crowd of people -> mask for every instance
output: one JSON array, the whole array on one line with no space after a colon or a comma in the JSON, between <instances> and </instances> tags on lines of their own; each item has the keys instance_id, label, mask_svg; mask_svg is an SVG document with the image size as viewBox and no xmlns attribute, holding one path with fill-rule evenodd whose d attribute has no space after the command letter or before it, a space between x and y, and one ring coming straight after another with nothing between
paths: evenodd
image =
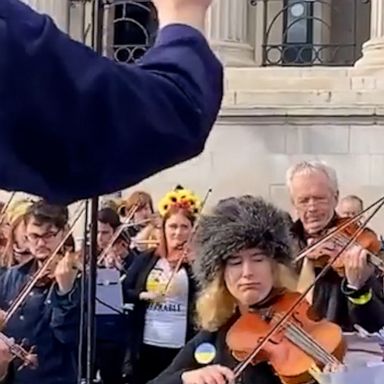
<instances>
[{"instance_id":1,"label":"crowd of people","mask_svg":"<svg viewBox=\"0 0 384 384\"><path fill-rule=\"evenodd\" d=\"M378 333L384 326L384 304L383 271L369 261L372 254L381 259L381 238L369 228L363 229L372 239L368 245L357 240L347 245L331 237L315 250L298 259L298 255L350 218L363 212L363 202L357 195L340 198L337 176L333 168L322 162L314 161L295 164L287 172L287 188L292 204L291 215L261 197L248 195L227 197L210 208L203 207L202 199L190 190L180 186L169 192L156 204L149 193L138 190L123 199L104 201L98 213L98 253L94 381L106 384L219 384L235 380L237 367L247 349L243 344L256 345L258 339L243 335L250 314L271 311L294 294L305 294L305 301L311 309L314 320L330 327L325 335L337 343L331 348L323 344L324 356L312 359L321 369L330 370L337 361L339 370L350 349L342 336L356 331L356 325L369 333ZM4 203L2 225L0 294L1 323L0 354L0 374L4 383L74 384L84 377L85 352L82 348L80 314L88 308L81 295L84 270L81 262L84 252L76 246L70 233L71 219L66 206L52 205L44 200L14 199ZM273 351L266 348L256 363L248 364L240 373L243 384L256 382L270 384L284 382L284 373L290 365L288 356L283 370L274 362ZM26 286L44 265L45 270L19 302ZM336 266L322 273L332 257L343 250ZM9 345L22 346L26 355L15 354ZM308 382L316 378L316 372L308 366ZM38 363L35 367L31 356L36 356ZM336 329L340 339L331 336ZM50 264L46 269L46 260L51 258ZM57 250L57 258L50 257ZM262 332L259 326L253 331Z\"/></svg>"}]
</instances>

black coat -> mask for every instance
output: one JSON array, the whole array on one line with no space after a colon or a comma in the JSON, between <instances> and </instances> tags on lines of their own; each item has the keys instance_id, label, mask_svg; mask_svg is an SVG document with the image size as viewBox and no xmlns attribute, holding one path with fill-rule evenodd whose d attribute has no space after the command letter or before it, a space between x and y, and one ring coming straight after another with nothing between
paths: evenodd
<instances>
[{"instance_id":1,"label":"black coat","mask_svg":"<svg viewBox=\"0 0 384 384\"><path fill-rule=\"evenodd\" d=\"M383 278L378 276L374 276L368 280L367 284L360 291L354 291L347 289L346 279L341 278L335 271L330 270L314 285L313 300L313 308L316 314L321 318L325 318L341 326L344 331L354 331L353 325L358 324L370 332L375 332L384 327L384 301ZM292 231L292 235L296 240L299 250L306 247L306 238L302 223L298 220L293 224ZM373 297L369 302L363 305L354 305L347 297L358 297L370 291L371 289ZM331 228L336 217L327 225ZM317 276L322 269L315 269L315 273Z\"/></svg>"},{"instance_id":2,"label":"black coat","mask_svg":"<svg viewBox=\"0 0 384 384\"><path fill-rule=\"evenodd\" d=\"M218 364L234 369L238 363L232 356L225 342L225 337L228 330L236 319L236 316L217 332L201 331L191 340L187 344L179 353L169 367L161 374L147 384L182 384L181 376L183 372L202 368L206 366L197 362L194 355L197 348L204 343L209 343L215 346L216 351L216 355L214 359L210 364ZM278 376L277 377L271 366L265 363L261 363L255 366L248 366L241 375L241 384L282 384Z\"/></svg>"},{"instance_id":3,"label":"black coat","mask_svg":"<svg viewBox=\"0 0 384 384\"><path fill-rule=\"evenodd\" d=\"M77 351L79 339L80 311L80 288L77 280L72 291L65 295L58 295L56 284L49 288L41 287L35 287L24 303L6 325L3 331L8 337L14 337L19 344L23 338L28 340L27 346L36 346L36 351L38 355L39 365L36 370L25 368L21 370L16 369L18 364L10 363L9 374L5 382L15 384L75 384L77 380ZM9 268L2 276L0 280L0 306L1 310L7 310L12 302L30 278L33 268L33 260L23 265L19 265Z\"/></svg>"},{"instance_id":4,"label":"black coat","mask_svg":"<svg viewBox=\"0 0 384 384\"><path fill-rule=\"evenodd\" d=\"M139 294L146 290L146 282L149 274L156 264L158 260L158 256L152 250L142 254L137 257L131 266L126 279L125 290L127 302L134 303L134 308L130 316L130 326L133 331L131 335L130 346L130 359L132 364L139 359L143 337L145 321L145 315L149 302L145 301L139 299ZM186 340L190 339L196 334L194 320L196 285L192 277L192 272L189 264L181 265L186 269L189 282L188 312L187 327L187 333Z\"/></svg>"}]
</instances>

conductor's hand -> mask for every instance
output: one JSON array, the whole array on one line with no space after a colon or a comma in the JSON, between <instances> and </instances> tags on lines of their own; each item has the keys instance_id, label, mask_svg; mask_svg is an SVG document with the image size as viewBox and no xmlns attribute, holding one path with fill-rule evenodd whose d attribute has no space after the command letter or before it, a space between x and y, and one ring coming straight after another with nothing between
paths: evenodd
<instances>
[{"instance_id":1,"label":"conductor's hand","mask_svg":"<svg viewBox=\"0 0 384 384\"><path fill-rule=\"evenodd\" d=\"M226 384L234 382L234 374L229 368L219 365L212 365L200 369L194 370L188 372L184 372L181 377L183 384Z\"/></svg>"},{"instance_id":2,"label":"conductor's hand","mask_svg":"<svg viewBox=\"0 0 384 384\"><path fill-rule=\"evenodd\" d=\"M187 8L198 7L202 8L206 10L211 4L213 0L153 0L153 2L159 11L166 9L180 10L183 8Z\"/></svg>"},{"instance_id":3,"label":"conductor's hand","mask_svg":"<svg viewBox=\"0 0 384 384\"><path fill-rule=\"evenodd\" d=\"M205 26L205 17L208 9L212 2L212 0L153 0L158 12L160 28L170 24L186 24L203 31Z\"/></svg>"}]
</instances>

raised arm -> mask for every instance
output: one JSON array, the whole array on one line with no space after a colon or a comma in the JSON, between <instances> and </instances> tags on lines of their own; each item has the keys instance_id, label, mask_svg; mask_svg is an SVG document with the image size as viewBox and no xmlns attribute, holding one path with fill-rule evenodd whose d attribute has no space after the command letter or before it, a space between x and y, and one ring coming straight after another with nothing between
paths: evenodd
<instances>
[{"instance_id":1,"label":"raised arm","mask_svg":"<svg viewBox=\"0 0 384 384\"><path fill-rule=\"evenodd\" d=\"M49 17L40 15L18 0L0 0L0 189L21 190L44 197L52 202L66 204L77 200L126 188L161 170L200 154L220 108L222 97L222 67L210 49L206 40L200 31L209 0L176 0L158 2L169 8L159 10L161 26L155 46L146 54L139 65L122 65L97 55L90 49L72 40L58 29ZM169 4L180 4L176 8Z\"/></svg>"}]
</instances>

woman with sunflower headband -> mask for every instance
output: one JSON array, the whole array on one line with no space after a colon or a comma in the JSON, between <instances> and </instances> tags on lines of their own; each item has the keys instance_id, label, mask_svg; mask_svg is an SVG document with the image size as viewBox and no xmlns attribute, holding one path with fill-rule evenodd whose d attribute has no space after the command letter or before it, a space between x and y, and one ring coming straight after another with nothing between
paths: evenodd
<instances>
[{"instance_id":1,"label":"woman with sunflower headband","mask_svg":"<svg viewBox=\"0 0 384 384\"><path fill-rule=\"evenodd\" d=\"M194 308L195 286L189 261L185 259L180 263L180 258L185 256L184 249L191 235L193 226L200 209L200 200L192 192L181 187L177 187L162 198L158 206L159 212L162 218L159 246L140 255L133 264L127 276L128 300L135 304L131 319L131 326L135 331L130 344L131 348L126 366L132 370L134 384L144 384L155 377L168 366L179 351L194 334Z\"/></svg>"}]
</instances>

